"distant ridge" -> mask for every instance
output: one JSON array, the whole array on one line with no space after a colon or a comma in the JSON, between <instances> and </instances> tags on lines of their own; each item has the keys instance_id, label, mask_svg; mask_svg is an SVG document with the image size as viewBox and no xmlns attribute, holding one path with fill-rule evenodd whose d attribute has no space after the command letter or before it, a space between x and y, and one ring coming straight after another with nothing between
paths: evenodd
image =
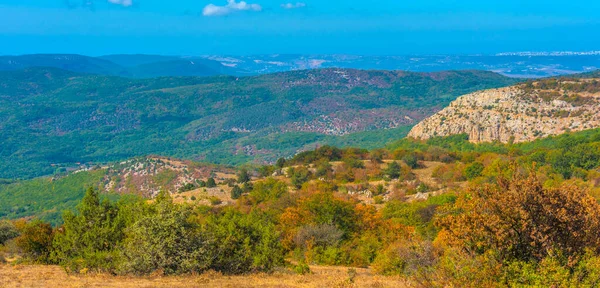
<instances>
[{"instance_id":1,"label":"distant ridge","mask_svg":"<svg viewBox=\"0 0 600 288\"><path fill-rule=\"evenodd\" d=\"M33 67L52 67L75 72L106 75L112 75L127 76L128 73L125 68L110 61L93 57L73 54L31 54L33 55L9 56L0 56L0 71L9 71L20 70Z\"/></svg>"},{"instance_id":2,"label":"distant ridge","mask_svg":"<svg viewBox=\"0 0 600 288\"><path fill-rule=\"evenodd\" d=\"M220 62L201 58L193 59L184 59L180 57L163 56L155 55L110 55L98 57L92 57L80 55L68 54L33 54L31 55L9 56L0 56L0 71L12 71L35 67L52 67L74 72L103 75L117 76L135 78L149 78L165 76L205 76L228 75L248 74L244 71L222 65Z\"/></svg>"}]
</instances>

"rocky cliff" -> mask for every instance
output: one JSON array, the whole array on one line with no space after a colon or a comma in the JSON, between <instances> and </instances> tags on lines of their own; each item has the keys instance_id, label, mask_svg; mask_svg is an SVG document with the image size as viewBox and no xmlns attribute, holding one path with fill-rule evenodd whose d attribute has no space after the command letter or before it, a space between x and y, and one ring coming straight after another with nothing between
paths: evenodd
<instances>
[{"instance_id":1,"label":"rocky cliff","mask_svg":"<svg viewBox=\"0 0 600 288\"><path fill-rule=\"evenodd\" d=\"M600 79L596 78L586 79L566 79L562 78L536 81L505 88L486 90L465 95L452 102L449 106L415 126L407 136L420 139L457 134L468 134L470 142L490 142L494 141L509 142L522 142L570 131L577 131L600 127Z\"/></svg>"}]
</instances>

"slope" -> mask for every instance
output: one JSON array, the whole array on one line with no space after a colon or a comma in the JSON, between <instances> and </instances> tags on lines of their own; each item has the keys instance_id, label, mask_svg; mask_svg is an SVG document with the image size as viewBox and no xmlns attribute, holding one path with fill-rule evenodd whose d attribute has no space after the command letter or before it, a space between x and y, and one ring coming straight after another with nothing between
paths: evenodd
<instances>
[{"instance_id":1,"label":"slope","mask_svg":"<svg viewBox=\"0 0 600 288\"><path fill-rule=\"evenodd\" d=\"M489 142L493 141L508 142L522 142L552 135L556 135L571 131L578 131L596 128L600 127L600 78L591 78L597 74L592 73L566 78L547 79L521 84L516 86L477 92L460 97L454 101L446 108L415 126L409 133L409 137L427 139L431 137L467 133L471 142Z\"/></svg>"},{"instance_id":2,"label":"slope","mask_svg":"<svg viewBox=\"0 0 600 288\"><path fill-rule=\"evenodd\" d=\"M480 89L510 85L516 81L491 72L469 71L455 71L435 73L421 73L335 69L298 71L242 78L228 77L168 77L148 79L132 79L108 76L86 75L50 68L34 68L21 71L0 72L0 137L4 140L1 149L0 178L23 178L54 173L57 167L69 167L78 162L106 162L153 154L228 164L273 161L282 156L290 156L320 144L336 143L364 147L381 146L391 140L403 137L410 126L439 110L460 95Z\"/></svg>"}]
</instances>

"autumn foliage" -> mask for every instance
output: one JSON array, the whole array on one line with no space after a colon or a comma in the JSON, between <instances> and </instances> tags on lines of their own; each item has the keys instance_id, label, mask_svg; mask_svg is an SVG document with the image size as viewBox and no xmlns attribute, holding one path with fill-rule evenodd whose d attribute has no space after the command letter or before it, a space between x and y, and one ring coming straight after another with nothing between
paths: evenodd
<instances>
[{"instance_id":1,"label":"autumn foliage","mask_svg":"<svg viewBox=\"0 0 600 288\"><path fill-rule=\"evenodd\" d=\"M597 251L600 247L600 205L583 190L571 185L566 185L559 188L544 188L533 173L528 176L516 175L513 180L500 179L498 185L487 185L470 189L458 201L446 217L442 217L439 221L445 241L451 245L459 246L469 251L480 252L492 249L498 252L501 259L508 260L539 261L548 256L559 253L569 258L570 264L585 253L586 249Z\"/></svg>"}]
</instances>

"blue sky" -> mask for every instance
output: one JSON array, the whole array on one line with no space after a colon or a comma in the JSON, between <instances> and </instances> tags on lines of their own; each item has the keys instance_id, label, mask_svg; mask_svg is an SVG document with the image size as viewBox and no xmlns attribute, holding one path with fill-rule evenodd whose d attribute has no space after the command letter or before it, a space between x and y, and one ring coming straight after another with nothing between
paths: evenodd
<instances>
[{"instance_id":1,"label":"blue sky","mask_svg":"<svg viewBox=\"0 0 600 288\"><path fill-rule=\"evenodd\" d=\"M247 2L227 0L0 0L0 54L53 53L77 53L91 55L119 53L145 53L179 55L227 54L346 54L381 55L425 54L465 54L519 51L547 51L568 50L577 51L600 50L600 1L586 0L554 1L522 0L484 1L462 0L368 0L348 0L344 1L324 0L247 0Z\"/></svg>"}]
</instances>

